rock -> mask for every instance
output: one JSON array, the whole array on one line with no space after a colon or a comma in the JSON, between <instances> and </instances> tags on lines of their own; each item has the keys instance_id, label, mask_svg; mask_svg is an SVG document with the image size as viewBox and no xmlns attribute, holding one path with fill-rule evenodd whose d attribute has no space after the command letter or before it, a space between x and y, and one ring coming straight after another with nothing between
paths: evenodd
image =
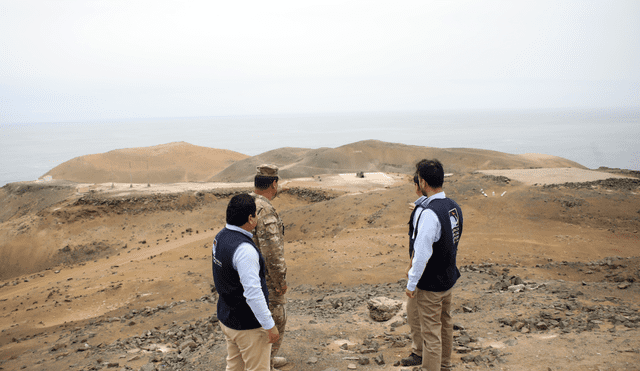
<instances>
[{"instance_id":1,"label":"rock","mask_svg":"<svg viewBox=\"0 0 640 371\"><path fill-rule=\"evenodd\" d=\"M188 340L190 341L186 341L180 344L179 348L181 351L188 347L192 349L197 347L197 344L192 340Z\"/></svg>"},{"instance_id":2,"label":"rock","mask_svg":"<svg viewBox=\"0 0 640 371\"><path fill-rule=\"evenodd\" d=\"M475 356L471 355L466 355L468 356L461 357L461 360L466 363L469 363L474 361Z\"/></svg>"},{"instance_id":3,"label":"rock","mask_svg":"<svg viewBox=\"0 0 640 371\"><path fill-rule=\"evenodd\" d=\"M525 285L523 284L519 284L517 285L513 285L508 287L508 290L515 293L522 291L525 289Z\"/></svg>"},{"instance_id":4,"label":"rock","mask_svg":"<svg viewBox=\"0 0 640 371\"><path fill-rule=\"evenodd\" d=\"M399 311L402 306L402 302L385 297L377 297L369 300L367 304L368 306L370 317L374 320L378 322L382 322L386 321L390 319Z\"/></svg>"},{"instance_id":5,"label":"rock","mask_svg":"<svg viewBox=\"0 0 640 371\"><path fill-rule=\"evenodd\" d=\"M154 364L152 363L148 363L144 365L138 370L141 371L155 371L157 370Z\"/></svg>"},{"instance_id":6,"label":"rock","mask_svg":"<svg viewBox=\"0 0 640 371\"><path fill-rule=\"evenodd\" d=\"M355 370L357 369L357 365L352 363L350 363L349 365L348 363L347 369L351 370Z\"/></svg>"},{"instance_id":7,"label":"rock","mask_svg":"<svg viewBox=\"0 0 640 371\"><path fill-rule=\"evenodd\" d=\"M309 364L315 364L319 361L317 357L310 357L307 361L306 363Z\"/></svg>"},{"instance_id":8,"label":"rock","mask_svg":"<svg viewBox=\"0 0 640 371\"><path fill-rule=\"evenodd\" d=\"M384 359L383 354L379 354L378 356L374 357L374 362L378 365L384 365L385 363Z\"/></svg>"},{"instance_id":9,"label":"rock","mask_svg":"<svg viewBox=\"0 0 640 371\"><path fill-rule=\"evenodd\" d=\"M287 361L285 357L273 357L273 367L278 368L285 366L287 363Z\"/></svg>"},{"instance_id":10,"label":"rock","mask_svg":"<svg viewBox=\"0 0 640 371\"><path fill-rule=\"evenodd\" d=\"M548 327L547 323L543 322L539 322L535 325L538 330L547 330L548 328Z\"/></svg>"}]
</instances>

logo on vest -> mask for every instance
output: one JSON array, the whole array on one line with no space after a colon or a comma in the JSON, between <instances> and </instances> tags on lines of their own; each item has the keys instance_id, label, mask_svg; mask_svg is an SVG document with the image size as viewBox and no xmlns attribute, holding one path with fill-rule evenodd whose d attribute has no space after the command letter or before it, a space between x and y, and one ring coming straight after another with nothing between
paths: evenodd
<instances>
[{"instance_id":1,"label":"logo on vest","mask_svg":"<svg viewBox=\"0 0 640 371\"><path fill-rule=\"evenodd\" d=\"M215 256L216 248L217 244L217 240L215 238L213 242L212 255L212 259L213 263L220 267L222 267L222 262L218 260Z\"/></svg>"},{"instance_id":2,"label":"logo on vest","mask_svg":"<svg viewBox=\"0 0 640 371\"><path fill-rule=\"evenodd\" d=\"M453 237L453 241L456 245L459 241L460 237L460 226L459 222L460 220L457 209L454 208L449 211L449 214L451 225Z\"/></svg>"}]
</instances>

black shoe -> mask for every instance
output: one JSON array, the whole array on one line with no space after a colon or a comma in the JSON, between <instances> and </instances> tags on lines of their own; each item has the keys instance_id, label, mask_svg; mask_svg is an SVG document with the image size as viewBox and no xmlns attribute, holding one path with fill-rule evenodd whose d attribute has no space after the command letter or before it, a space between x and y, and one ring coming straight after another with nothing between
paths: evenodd
<instances>
[{"instance_id":1,"label":"black shoe","mask_svg":"<svg viewBox=\"0 0 640 371\"><path fill-rule=\"evenodd\" d=\"M409 357L401 359L401 365L404 366L415 366L422 365L422 357L414 353L412 353Z\"/></svg>"}]
</instances>

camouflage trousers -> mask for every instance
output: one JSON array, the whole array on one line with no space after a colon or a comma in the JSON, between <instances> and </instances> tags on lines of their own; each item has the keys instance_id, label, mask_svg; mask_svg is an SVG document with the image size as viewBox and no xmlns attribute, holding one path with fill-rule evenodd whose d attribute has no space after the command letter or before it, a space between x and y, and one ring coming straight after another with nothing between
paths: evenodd
<instances>
[{"instance_id":1,"label":"camouflage trousers","mask_svg":"<svg viewBox=\"0 0 640 371\"><path fill-rule=\"evenodd\" d=\"M279 338L276 343L272 344L271 356L272 360L277 353L281 346L285 329L286 322L287 320L285 306L286 300L284 295L273 295L270 291L269 296L269 310L271 311L273 319L278 330L279 334Z\"/></svg>"}]
</instances>

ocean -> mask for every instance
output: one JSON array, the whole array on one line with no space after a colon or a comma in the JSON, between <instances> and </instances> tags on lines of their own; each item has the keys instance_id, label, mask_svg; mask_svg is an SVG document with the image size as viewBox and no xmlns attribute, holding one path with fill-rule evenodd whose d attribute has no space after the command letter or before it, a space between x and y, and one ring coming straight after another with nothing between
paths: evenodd
<instances>
[{"instance_id":1,"label":"ocean","mask_svg":"<svg viewBox=\"0 0 640 371\"><path fill-rule=\"evenodd\" d=\"M456 111L317 114L138 119L105 121L16 124L0 124L0 187L11 182L35 180L57 165L79 156L106 152L117 149L149 146L182 141L196 145L236 151L251 156L282 147L316 148L327 147L333 148L359 141L373 139L389 142L440 148L478 148L514 154L537 153L559 156L593 169L601 166L640 170L640 110L602 109L593 110Z\"/></svg>"}]
</instances>

